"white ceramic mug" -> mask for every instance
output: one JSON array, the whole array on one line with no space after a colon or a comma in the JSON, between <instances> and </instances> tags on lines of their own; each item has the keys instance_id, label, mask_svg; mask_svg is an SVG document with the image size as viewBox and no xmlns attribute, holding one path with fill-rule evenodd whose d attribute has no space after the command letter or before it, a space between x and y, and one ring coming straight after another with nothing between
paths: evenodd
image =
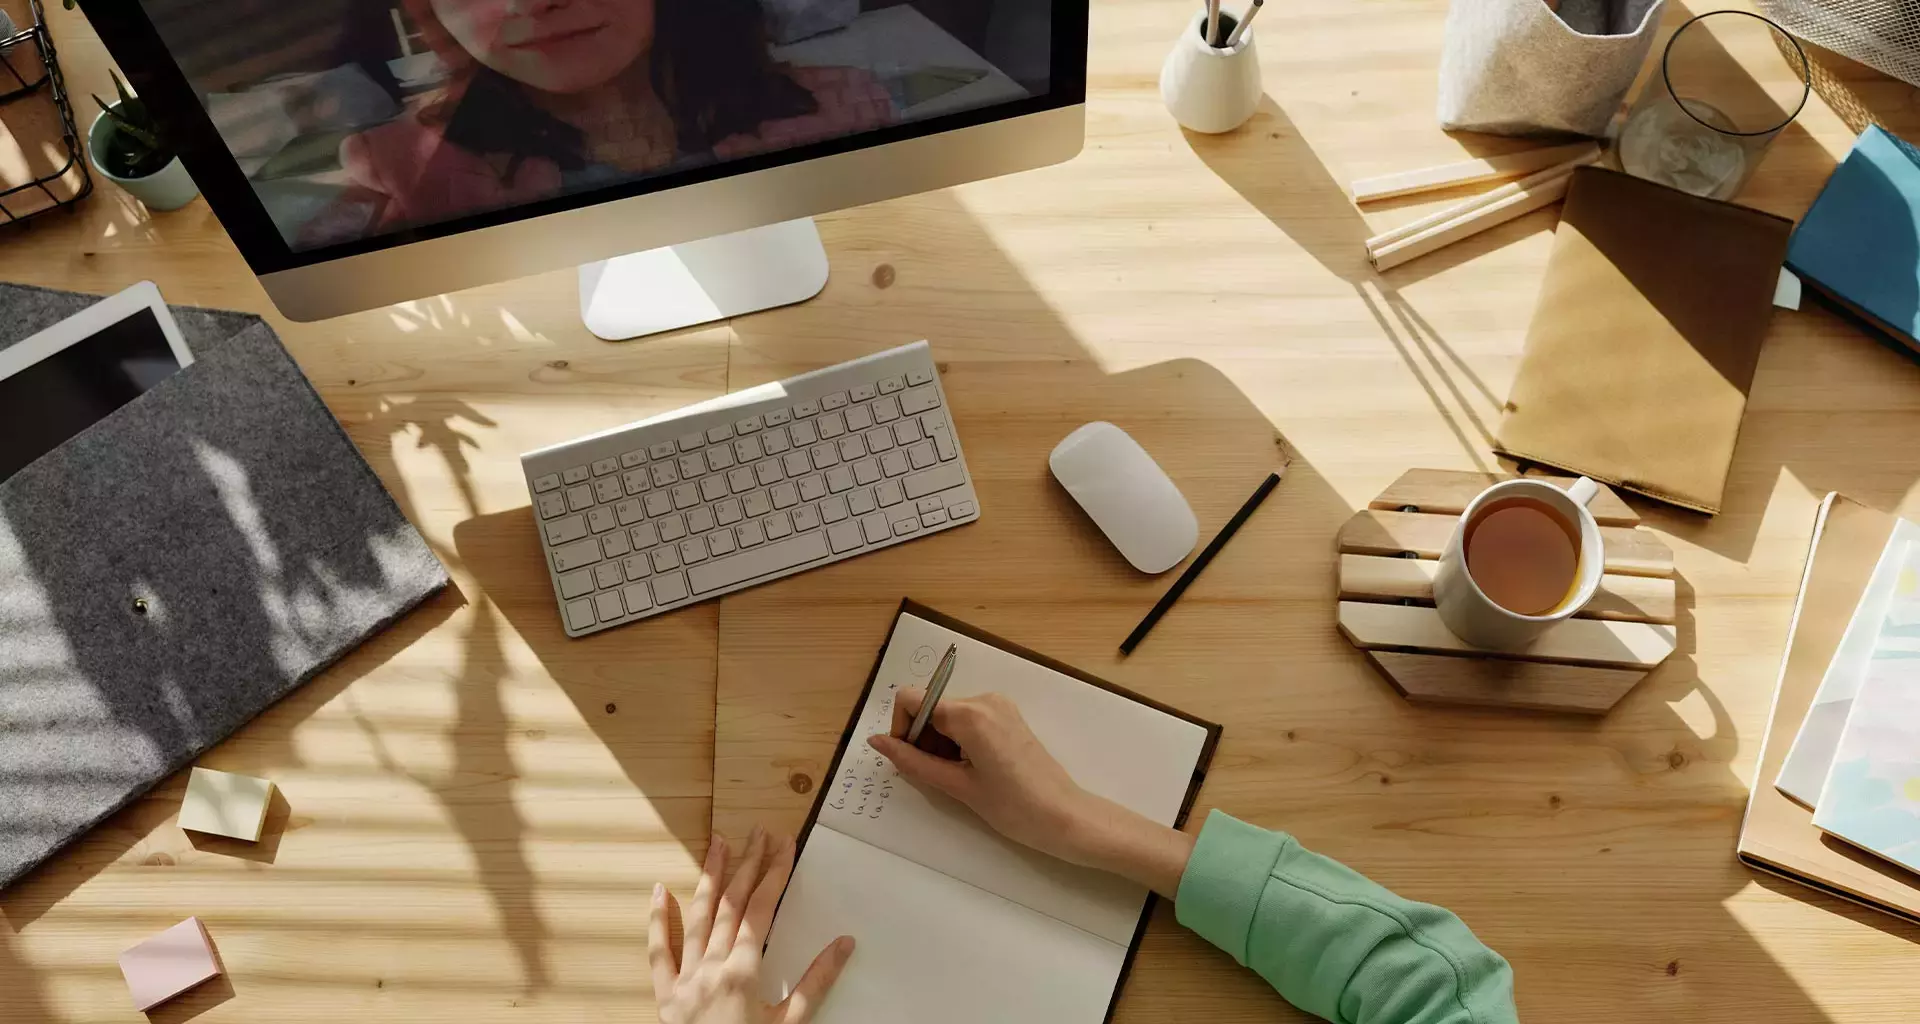
<instances>
[{"instance_id":1,"label":"white ceramic mug","mask_svg":"<svg viewBox=\"0 0 1920 1024\"><path fill-rule=\"evenodd\" d=\"M1461 515L1439 563L1434 585L1434 597L1441 619L1454 634L1474 646L1498 650L1521 651L1552 626L1575 615L1595 596L1604 571L1604 552L1597 522L1587 507L1600 488L1593 481L1582 476L1564 489L1546 482L1522 478L1497 483L1477 496ZM1467 527L1490 503L1515 498L1529 498L1547 505L1578 526L1580 541L1575 585L1560 605L1543 615L1523 615L1506 609L1488 597L1467 569L1465 546Z\"/></svg>"}]
</instances>

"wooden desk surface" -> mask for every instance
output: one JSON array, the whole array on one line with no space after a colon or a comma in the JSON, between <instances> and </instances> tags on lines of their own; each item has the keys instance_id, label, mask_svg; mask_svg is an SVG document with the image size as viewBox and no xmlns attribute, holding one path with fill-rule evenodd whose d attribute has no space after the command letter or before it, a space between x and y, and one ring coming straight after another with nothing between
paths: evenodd
<instances>
[{"instance_id":1,"label":"wooden desk surface","mask_svg":"<svg viewBox=\"0 0 1920 1024\"><path fill-rule=\"evenodd\" d=\"M0 899L0 1017L10 1022L135 1020L114 964L119 949L192 913L208 922L230 977L154 1015L157 1021L553 1021L653 1019L643 962L645 897L653 880L689 886L709 829L798 822L893 607L904 593L1229 726L1202 803L1281 829L1406 893L1454 908L1516 967L1524 1017L1565 1021L1879 1022L1911 1019L1916 928L1747 873L1731 856L1816 502L1829 489L1909 513L1920 468L1920 369L1822 313L1782 314L1761 362L1723 516L1710 520L1642 505L1676 550L1684 587L1681 654L1601 721L1407 706L1335 635L1332 538L1340 520L1408 466L1483 468L1545 262L1554 215L1543 212L1381 277L1366 267L1360 240L1432 204L1356 212L1340 191L1351 177L1442 162L1484 142L1445 137L1431 115L1444 0L1298 0L1268 13L1259 27L1269 99L1254 122L1224 139L1183 136L1159 106L1156 69L1187 8L1170 0L1108 0L1095 6L1087 153L1069 165L823 217L835 278L814 303L662 339L608 346L578 326L572 274L557 273L316 324L276 323L302 366L455 576L456 587L219 747L202 763L274 778L285 794L258 849L191 840L172 823L184 778L160 788ZM515 455L536 446L922 336L935 343L987 513L980 525L577 643L562 637L537 556ZM1132 659L1112 650L1164 584L1130 572L1044 479L1043 453L1072 426L1093 417L1120 421L1164 461L1211 532L1274 463L1291 460L1284 487ZM149 220L105 186L83 212L0 236L0 278L104 292L150 277L176 302L272 311L204 205ZM1920 125L1920 93L1837 60L1829 87L1781 138L1742 201L1792 216L1802 212L1867 116L1911 135ZM1119 1015L1122 1021L1297 1019L1265 986L1166 918L1152 928ZM82 21L53 5L56 39L76 93L105 88L105 57ZM1734 55L1753 76L1775 81L1786 69L1772 51Z\"/></svg>"}]
</instances>

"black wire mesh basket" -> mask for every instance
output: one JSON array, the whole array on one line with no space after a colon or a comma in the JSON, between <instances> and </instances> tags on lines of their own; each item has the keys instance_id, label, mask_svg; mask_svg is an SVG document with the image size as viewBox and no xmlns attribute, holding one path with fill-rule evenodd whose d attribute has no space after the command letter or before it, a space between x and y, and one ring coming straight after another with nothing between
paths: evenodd
<instances>
[{"instance_id":1,"label":"black wire mesh basket","mask_svg":"<svg viewBox=\"0 0 1920 1024\"><path fill-rule=\"evenodd\" d=\"M16 29L0 40L0 121L17 149L0 179L0 224L21 222L55 210L70 209L91 193L93 185L79 131L40 0L15 0L0 5Z\"/></svg>"}]
</instances>

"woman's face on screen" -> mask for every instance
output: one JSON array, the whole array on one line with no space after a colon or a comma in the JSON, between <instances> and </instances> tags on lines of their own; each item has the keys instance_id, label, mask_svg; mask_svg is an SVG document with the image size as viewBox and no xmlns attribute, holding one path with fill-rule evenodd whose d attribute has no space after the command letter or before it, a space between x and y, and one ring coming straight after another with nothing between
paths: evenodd
<instances>
[{"instance_id":1,"label":"woman's face on screen","mask_svg":"<svg viewBox=\"0 0 1920 1024\"><path fill-rule=\"evenodd\" d=\"M605 84L623 72L652 47L654 31L654 0L430 0L431 9L448 33L479 63L532 88L551 93L577 93Z\"/></svg>"}]
</instances>

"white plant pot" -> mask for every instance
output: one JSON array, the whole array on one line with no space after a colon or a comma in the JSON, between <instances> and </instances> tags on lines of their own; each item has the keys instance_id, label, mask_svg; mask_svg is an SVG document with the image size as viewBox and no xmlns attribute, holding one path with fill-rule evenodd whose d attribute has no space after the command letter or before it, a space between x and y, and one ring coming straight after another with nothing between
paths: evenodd
<instances>
[{"instance_id":1,"label":"white plant pot","mask_svg":"<svg viewBox=\"0 0 1920 1024\"><path fill-rule=\"evenodd\" d=\"M115 129L112 121L103 112L96 116L88 131L87 142L90 163L95 172L115 184L154 211L171 211L187 205L200 193L178 156L158 172L141 178L124 178L109 172L95 155L105 151L109 138Z\"/></svg>"},{"instance_id":2,"label":"white plant pot","mask_svg":"<svg viewBox=\"0 0 1920 1024\"><path fill-rule=\"evenodd\" d=\"M1159 83L1164 104L1180 125L1193 131L1211 134L1233 131L1252 117L1259 105L1263 91L1253 29L1249 28L1235 45L1229 48L1210 47L1205 39L1206 12L1200 11L1188 25L1164 62Z\"/></svg>"}]
</instances>

